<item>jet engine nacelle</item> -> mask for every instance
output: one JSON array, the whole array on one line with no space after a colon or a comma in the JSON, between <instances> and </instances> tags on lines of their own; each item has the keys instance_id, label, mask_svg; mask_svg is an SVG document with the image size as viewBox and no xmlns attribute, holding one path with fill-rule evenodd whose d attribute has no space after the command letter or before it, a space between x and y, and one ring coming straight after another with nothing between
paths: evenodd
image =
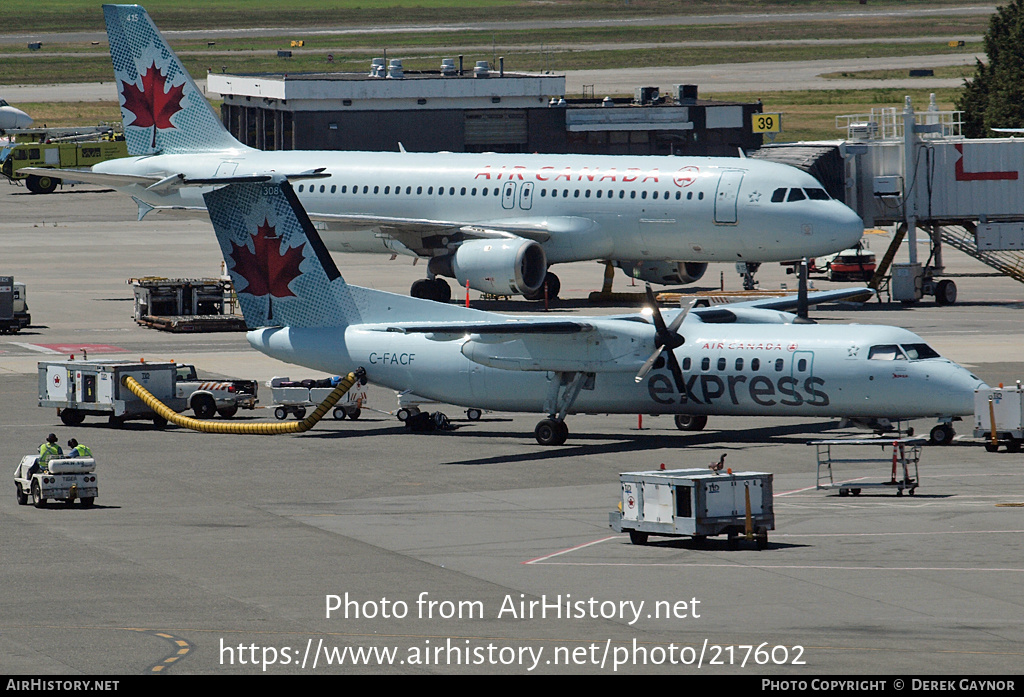
<instances>
[{"instance_id":1,"label":"jet engine nacelle","mask_svg":"<svg viewBox=\"0 0 1024 697\"><path fill-rule=\"evenodd\" d=\"M547 272L546 254L538 242L518 237L498 239L483 239L467 241L460 245L450 258L450 274L447 268L437 268L443 264L435 264L436 258L432 262L430 268L440 275L454 276L463 287L468 283L473 288L482 292L500 295L533 293L541 287Z\"/></svg>"},{"instance_id":2,"label":"jet engine nacelle","mask_svg":"<svg viewBox=\"0 0 1024 697\"><path fill-rule=\"evenodd\" d=\"M627 276L647 282L668 285L683 285L697 282L705 273L709 264L702 262L668 262L662 261L634 262L616 261L612 263L619 267Z\"/></svg>"}]
</instances>

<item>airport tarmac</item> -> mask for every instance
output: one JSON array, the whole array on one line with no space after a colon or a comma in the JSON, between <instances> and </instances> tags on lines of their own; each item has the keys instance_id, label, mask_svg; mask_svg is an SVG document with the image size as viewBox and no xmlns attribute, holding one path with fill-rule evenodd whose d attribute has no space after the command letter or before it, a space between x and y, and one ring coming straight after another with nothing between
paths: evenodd
<instances>
[{"instance_id":1,"label":"airport tarmac","mask_svg":"<svg viewBox=\"0 0 1024 697\"><path fill-rule=\"evenodd\" d=\"M722 673L799 676L985 674L1018 673L1024 651L1024 469L1021 454L987 453L962 421L953 446L924 448L917 495L898 497L886 487L853 498L815 489L814 439L865 433L839 427L834 421L713 417L703 433L680 432L669 417L617 416L569 416L570 440L562 447L539 447L531 432L540 415L491 413L472 423L455 407L442 408L459 428L449 433L408 433L393 416L394 393L370 385L370 408L358 421L324 421L304 435L267 437L202 434L174 427L160 432L141 422L116 430L93 418L72 429L37 404L36 363L86 348L91 358L192 361L203 374L267 380L274 375L311 378L316 373L268 359L248 348L243 334L170 335L139 327L131 321L131 276L217 276L221 261L209 223L154 218L138 224L132 202L116 193L81 186L40 197L15 186L0 186L0 271L26 283L34 325L18 335L0 337L0 460L8 473L51 432L89 444L97 458L100 489L95 508L18 506L12 491L0 499L0 529L4 530L0 673L34 675L426 673ZM619 498L618 472L704 466L726 453L733 469L774 473L776 527L767 550L717 541L661 540L639 547L607 527ZM1002 278L957 277L960 301L951 307L881 303L820 309L811 313L822 322L889 323L907 327L991 384L1024 378L1023 285ZM347 281L403 293L425 270L405 258L337 256ZM551 313L621 313L623 306L591 308L584 298L601 284L599 264L556 266L565 296ZM712 266L698 288L739 290L740 279L730 265ZM885 463L846 465L838 475L867 483L889 478ZM945 250L948 271L960 273L988 270L954 250ZM765 265L758 277L766 288L794 282L776 265ZM531 303L489 304L538 313ZM241 413L241 421L270 418L262 411ZM871 247L881 257L886 241L878 235ZM615 288L630 289L620 274Z\"/></svg>"}]
</instances>

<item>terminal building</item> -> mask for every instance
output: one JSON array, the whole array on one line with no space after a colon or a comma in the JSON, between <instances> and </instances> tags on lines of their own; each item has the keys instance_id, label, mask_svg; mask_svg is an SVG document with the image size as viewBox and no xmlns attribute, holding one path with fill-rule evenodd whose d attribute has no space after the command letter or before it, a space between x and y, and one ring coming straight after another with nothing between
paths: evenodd
<instances>
[{"instance_id":1,"label":"terminal building","mask_svg":"<svg viewBox=\"0 0 1024 697\"><path fill-rule=\"evenodd\" d=\"M594 154L737 156L740 148L750 152L762 146L762 134L752 132L752 114L761 112L761 104L698 100L696 85L674 85L666 94L656 87L638 87L633 98L595 98L565 99L565 76L513 73L478 61L472 69L464 69L461 59L445 59L438 71L404 71L399 60L375 59L369 74L339 73L241 75L209 73L208 90L223 96L222 119L229 131L244 144L264 150L398 150L400 145L408 151L585 153Z\"/></svg>"}]
</instances>

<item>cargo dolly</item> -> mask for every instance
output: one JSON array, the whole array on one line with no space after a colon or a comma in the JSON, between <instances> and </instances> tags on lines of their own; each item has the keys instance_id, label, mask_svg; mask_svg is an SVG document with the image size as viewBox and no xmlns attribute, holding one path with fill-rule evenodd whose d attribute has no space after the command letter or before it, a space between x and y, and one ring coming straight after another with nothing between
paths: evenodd
<instances>
[{"instance_id":1,"label":"cargo dolly","mask_svg":"<svg viewBox=\"0 0 1024 697\"><path fill-rule=\"evenodd\" d=\"M859 438L810 441L808 445L815 446L817 457L817 490L839 490L839 496L859 495L864 488L889 488L895 490L897 496L902 496L904 491L913 496L920 482L918 467L921 454L921 446L927 443L927 439L920 437L904 437L900 438ZM833 464L883 464L892 468L889 481L875 482L864 482L858 479L837 482L834 477ZM871 446L880 447L884 453L887 448L891 449L891 455L879 457L842 457L833 454L833 449L848 446Z\"/></svg>"}]
</instances>

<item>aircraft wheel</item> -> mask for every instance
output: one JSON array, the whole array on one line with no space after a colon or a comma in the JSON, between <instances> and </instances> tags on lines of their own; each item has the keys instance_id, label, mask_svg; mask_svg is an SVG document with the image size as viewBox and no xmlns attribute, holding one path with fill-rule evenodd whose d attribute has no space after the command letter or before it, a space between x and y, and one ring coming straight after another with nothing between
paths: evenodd
<instances>
[{"instance_id":1,"label":"aircraft wheel","mask_svg":"<svg viewBox=\"0 0 1024 697\"><path fill-rule=\"evenodd\" d=\"M538 423L535 429L535 437L538 443L545 446L552 445L561 445L566 441L568 434L568 429L564 422L560 422L553 419L544 419Z\"/></svg>"},{"instance_id":2,"label":"aircraft wheel","mask_svg":"<svg viewBox=\"0 0 1024 697\"><path fill-rule=\"evenodd\" d=\"M410 294L413 297L430 300L433 299L432 294L433 287L429 279L419 279L412 284Z\"/></svg>"},{"instance_id":3,"label":"aircraft wheel","mask_svg":"<svg viewBox=\"0 0 1024 697\"><path fill-rule=\"evenodd\" d=\"M471 408L466 411L467 418L471 421L476 421L480 419L482 415L481 409Z\"/></svg>"},{"instance_id":4,"label":"aircraft wheel","mask_svg":"<svg viewBox=\"0 0 1024 697\"><path fill-rule=\"evenodd\" d=\"M560 280L557 275L550 272L548 272L545 278L545 282L547 285L547 296L549 301L557 300L560 290ZM542 284L541 293L541 299L543 299L543 286Z\"/></svg>"},{"instance_id":5,"label":"aircraft wheel","mask_svg":"<svg viewBox=\"0 0 1024 697\"><path fill-rule=\"evenodd\" d=\"M452 296L451 286L442 278L435 278L432 282L434 289L434 295L433 299L438 302L446 303L450 301Z\"/></svg>"},{"instance_id":6,"label":"aircraft wheel","mask_svg":"<svg viewBox=\"0 0 1024 697\"><path fill-rule=\"evenodd\" d=\"M707 415L695 415L679 414L674 417L675 425L679 430L688 431L699 431L704 429L707 423Z\"/></svg>"},{"instance_id":7,"label":"aircraft wheel","mask_svg":"<svg viewBox=\"0 0 1024 697\"><path fill-rule=\"evenodd\" d=\"M407 408L402 408L397 411L396 415L397 419L401 422L407 421L410 416L412 416L415 412Z\"/></svg>"},{"instance_id":8,"label":"aircraft wheel","mask_svg":"<svg viewBox=\"0 0 1024 697\"><path fill-rule=\"evenodd\" d=\"M948 445L953 439L955 432L953 428L947 424L940 424L931 429L929 441L933 445Z\"/></svg>"},{"instance_id":9,"label":"aircraft wheel","mask_svg":"<svg viewBox=\"0 0 1024 697\"><path fill-rule=\"evenodd\" d=\"M649 533L640 531L631 530L629 533L630 540L632 544L637 545L646 545L649 537Z\"/></svg>"},{"instance_id":10,"label":"aircraft wheel","mask_svg":"<svg viewBox=\"0 0 1024 697\"><path fill-rule=\"evenodd\" d=\"M943 279L935 286L935 296L936 304L943 306L947 306L955 304L957 297L957 288L955 283L949 279Z\"/></svg>"}]
</instances>

